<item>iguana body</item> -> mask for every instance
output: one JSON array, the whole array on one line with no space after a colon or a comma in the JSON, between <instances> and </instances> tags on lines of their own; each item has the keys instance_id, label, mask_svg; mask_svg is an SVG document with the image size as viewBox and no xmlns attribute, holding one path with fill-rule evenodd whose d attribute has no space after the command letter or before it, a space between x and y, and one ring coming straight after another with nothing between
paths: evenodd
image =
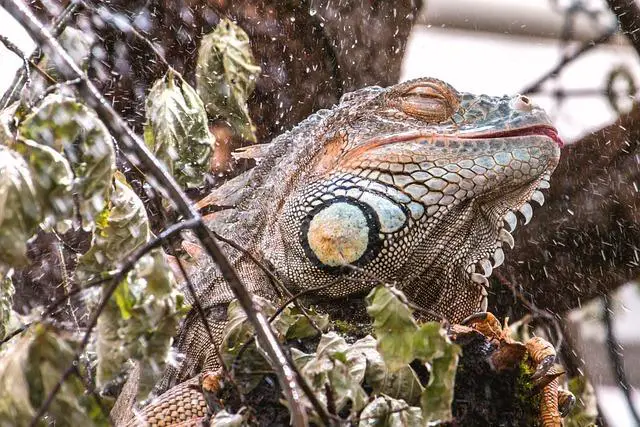
<instances>
[{"instance_id":1,"label":"iguana body","mask_svg":"<svg viewBox=\"0 0 640 427\"><path fill-rule=\"evenodd\" d=\"M319 111L266 146L244 154L260 158L256 167L218 189L207 202L232 208L218 212L210 218L211 228L233 241L269 266L291 293L335 283L313 293L317 297L336 299L369 291L379 280L396 284L412 302L454 322L486 307L488 276L504 260L503 244L514 243L508 231L516 223L513 211L520 210L528 221L532 213L528 200L544 201L538 189L548 187L548 180L559 159L561 142L545 113L524 97L493 97L460 93L442 81L424 78L386 88L370 87L345 95L334 109ZM194 269L193 279L217 342L212 346L196 312L190 313L175 344L186 356L183 363L167 373L159 389L166 389L207 369L217 368L216 348L220 341L226 318L225 305L234 297L213 266L204 262ZM254 293L273 300L279 299L267 274L246 255L228 246L224 247L245 284Z\"/></svg>"}]
</instances>

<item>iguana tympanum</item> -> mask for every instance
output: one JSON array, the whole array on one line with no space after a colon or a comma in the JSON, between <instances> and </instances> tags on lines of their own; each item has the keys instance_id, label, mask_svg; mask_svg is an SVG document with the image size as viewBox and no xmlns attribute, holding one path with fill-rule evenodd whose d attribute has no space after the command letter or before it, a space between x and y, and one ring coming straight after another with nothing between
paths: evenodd
<instances>
[{"instance_id":1,"label":"iguana tympanum","mask_svg":"<svg viewBox=\"0 0 640 427\"><path fill-rule=\"evenodd\" d=\"M257 166L220 187L206 199L208 203L231 207L210 217L211 228L241 246L269 267L291 292L334 284L316 292L316 297L335 299L365 292L375 285L371 277L396 285L414 303L455 323L487 307L487 277L504 261L504 247L514 245L510 232L516 225L515 211L520 211L528 223L532 214L531 200L541 204L545 200L539 189L548 188L550 176L558 162L562 143L545 112L524 96L493 97L459 92L443 81L426 77L386 88L369 87L344 95L339 104L329 110L320 110L272 142L243 153L258 160ZM168 425L186 417L181 401L189 402L189 415L202 413L205 402L188 387L195 379L174 387L204 370L218 368L216 351L226 320L226 304L234 298L213 264L202 263L195 270L194 281L217 342L212 345L195 310L189 314L174 344L186 357L179 367L168 370L159 389L172 388L157 403L142 410L138 415L152 425ZM277 301L277 297L268 275L246 254L225 245L226 252L246 286L255 294Z\"/></svg>"}]
</instances>

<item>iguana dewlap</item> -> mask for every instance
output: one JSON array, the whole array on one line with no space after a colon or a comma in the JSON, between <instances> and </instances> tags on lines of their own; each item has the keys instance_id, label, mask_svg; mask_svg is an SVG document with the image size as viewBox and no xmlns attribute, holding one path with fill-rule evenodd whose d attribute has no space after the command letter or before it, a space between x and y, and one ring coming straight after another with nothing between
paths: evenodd
<instances>
[{"instance_id":1,"label":"iguana dewlap","mask_svg":"<svg viewBox=\"0 0 640 427\"><path fill-rule=\"evenodd\" d=\"M270 143L243 154L260 158L256 167L222 186L206 199L209 203L233 207L216 213L211 219L211 228L240 245L269 266L292 293L336 282L332 286L316 292L316 296L335 299L367 291L377 283L372 278L396 284L412 302L455 322L487 307L487 278L504 260L504 246L514 245L510 232L515 227L517 210L529 221L533 212L529 200L542 204L544 199L539 189L548 188L550 176L558 162L562 143L545 112L524 96L493 97L459 92L440 80L425 77L386 88L370 87L343 96L338 106L317 112ZM166 389L204 370L217 367L216 351L226 319L225 304L234 298L213 264L203 261L195 270L193 280L218 342L212 346L196 313L190 313L175 344L185 356L184 363L167 373L160 389ZM244 283L253 292L267 298L277 298L267 275L244 254L225 245L226 250Z\"/></svg>"}]
</instances>

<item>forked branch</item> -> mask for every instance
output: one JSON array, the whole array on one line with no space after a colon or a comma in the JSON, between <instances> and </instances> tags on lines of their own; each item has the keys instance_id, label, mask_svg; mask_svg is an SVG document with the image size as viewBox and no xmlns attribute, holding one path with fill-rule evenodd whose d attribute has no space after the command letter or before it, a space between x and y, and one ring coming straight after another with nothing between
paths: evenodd
<instances>
[{"instance_id":1,"label":"forked branch","mask_svg":"<svg viewBox=\"0 0 640 427\"><path fill-rule=\"evenodd\" d=\"M226 257L221 251L211 234L202 221L201 217L188 198L173 178L153 155L142 141L111 106L89 79L87 75L81 70L53 36L39 21L25 4L19 0L0 0L0 4L24 27L37 44L47 49L57 69L66 80L80 79L77 87L80 94L89 106L93 108L112 134L120 143L126 156L133 164L141 167L157 184L160 191L177 206L177 209L186 220L194 220L198 224L194 229L196 235L219 268L223 277L229 285L256 331L258 339L272 361L291 412L291 421L294 426L303 426L307 424L307 418L300 401L300 396L296 387L297 381L294 367L290 364L279 343L270 328L267 319L253 303L251 296Z\"/></svg>"}]
</instances>

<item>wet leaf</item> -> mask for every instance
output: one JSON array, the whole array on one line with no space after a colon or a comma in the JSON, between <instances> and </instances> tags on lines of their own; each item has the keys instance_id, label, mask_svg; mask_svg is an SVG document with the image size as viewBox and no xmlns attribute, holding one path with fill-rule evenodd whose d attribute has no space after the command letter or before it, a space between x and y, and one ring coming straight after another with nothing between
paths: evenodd
<instances>
[{"instance_id":1,"label":"wet leaf","mask_svg":"<svg viewBox=\"0 0 640 427\"><path fill-rule=\"evenodd\" d=\"M74 206L72 194L73 174L70 166L65 157L55 150L45 145L38 144L29 140L17 140L13 145L13 149L24 157L29 166L36 191L37 198L43 217L43 226L52 226L63 221L72 219Z\"/></svg>"},{"instance_id":2,"label":"wet leaf","mask_svg":"<svg viewBox=\"0 0 640 427\"><path fill-rule=\"evenodd\" d=\"M576 405L564 421L565 427L588 427L595 426L598 415L598 411L597 400L594 388L585 376L577 376L569 380L569 389L574 395L576 399Z\"/></svg>"},{"instance_id":3,"label":"wet leaf","mask_svg":"<svg viewBox=\"0 0 640 427\"><path fill-rule=\"evenodd\" d=\"M96 216L105 206L108 199L111 186L111 179L115 171L115 153L110 135L107 129L97 116L94 111L73 99L54 94L47 97L39 108L27 117L20 125L19 134L22 139L34 141L39 144L49 147L66 157L74 174L73 191L77 196L84 229L90 229Z\"/></svg>"},{"instance_id":4,"label":"wet leaf","mask_svg":"<svg viewBox=\"0 0 640 427\"><path fill-rule=\"evenodd\" d=\"M120 376L126 369L130 360L140 361L141 377L138 392L141 398L146 397L164 368L173 336L177 333L178 324L185 312L182 295L176 291L177 286L163 252L156 248L138 260L134 268L118 286L98 320L97 329L97 385L102 389L123 380ZM118 173L109 205L98 219L90 250L80 257L76 277L82 281L101 276L105 272L112 270L134 250L147 242L151 237L147 216L142 203Z\"/></svg>"},{"instance_id":5,"label":"wet leaf","mask_svg":"<svg viewBox=\"0 0 640 427\"><path fill-rule=\"evenodd\" d=\"M255 127L248 112L247 101L255 87L255 81L260 72L260 67L255 64L255 60L251 51L249 39L246 33L238 26L228 19L223 19L213 31L202 38L198 54L198 59L196 69L196 87L210 117L226 119L237 134L247 141L256 142Z\"/></svg>"},{"instance_id":6,"label":"wet leaf","mask_svg":"<svg viewBox=\"0 0 640 427\"><path fill-rule=\"evenodd\" d=\"M208 128L208 122L203 103L193 88L183 80L175 78L170 71L164 78L158 80L151 89L146 102L146 115L147 121L144 132L145 142L158 158L163 161L169 171L176 179L181 186L188 188L198 187L204 182L205 174L209 169L209 159L214 139Z\"/></svg>"},{"instance_id":7,"label":"wet leaf","mask_svg":"<svg viewBox=\"0 0 640 427\"><path fill-rule=\"evenodd\" d=\"M122 178L113 180L113 191L108 205L96 220L96 229L94 233L90 249L79 258L76 274L77 281L85 282L101 275L115 268L118 262L123 259L134 250L149 240L150 233L147 215L142 202Z\"/></svg>"},{"instance_id":8,"label":"wet leaf","mask_svg":"<svg viewBox=\"0 0 640 427\"><path fill-rule=\"evenodd\" d=\"M281 335L285 336L287 340L308 338L316 336L318 332L312 325L311 321L321 330L325 330L329 324L329 320L328 315L323 315L310 308L307 308L308 317L292 304L283 310L276 320L275 327Z\"/></svg>"},{"instance_id":9,"label":"wet leaf","mask_svg":"<svg viewBox=\"0 0 640 427\"><path fill-rule=\"evenodd\" d=\"M221 410L215 414L211 421L211 425L217 427L238 427L246 425L246 418L242 413L230 414L225 410Z\"/></svg>"},{"instance_id":10,"label":"wet leaf","mask_svg":"<svg viewBox=\"0 0 640 427\"><path fill-rule=\"evenodd\" d=\"M393 371L400 369L416 358L414 336L417 330L417 325L408 306L404 302L404 296L394 288L380 286L373 289L366 298L367 304L367 311L374 320L373 326L378 342L378 349L382 355L388 367Z\"/></svg>"},{"instance_id":11,"label":"wet leaf","mask_svg":"<svg viewBox=\"0 0 640 427\"><path fill-rule=\"evenodd\" d=\"M124 372L129 360L140 361L140 381L138 387L138 397L145 399L163 372L169 352L173 336L177 333L180 320L186 313L182 295L176 290L177 286L168 266L163 251L156 249L140 259L133 270L119 286L98 321L97 330L97 385L102 388L109 386L111 381L120 381L119 375Z\"/></svg>"},{"instance_id":12,"label":"wet leaf","mask_svg":"<svg viewBox=\"0 0 640 427\"><path fill-rule=\"evenodd\" d=\"M38 409L74 359L76 343L73 339L60 333L50 326L37 324L19 338L0 355L0 425L28 425ZM57 426L110 425L92 397L84 393L84 386L80 378L72 374L63 384L51 405L48 414ZM48 425L45 421L38 425Z\"/></svg>"},{"instance_id":13,"label":"wet leaf","mask_svg":"<svg viewBox=\"0 0 640 427\"><path fill-rule=\"evenodd\" d=\"M447 343L443 347L443 354L432 361L429 381L422 394L421 399L421 405L425 421L449 421L452 417L452 412L451 407L453 399L456 372L460 350L459 346L450 343L446 338ZM437 337L433 337L435 341L439 341Z\"/></svg>"},{"instance_id":14,"label":"wet leaf","mask_svg":"<svg viewBox=\"0 0 640 427\"><path fill-rule=\"evenodd\" d=\"M337 411L344 409L348 403L351 403L350 410L356 412L363 408L366 402L366 394L361 385L364 378L366 359L362 354L355 352L347 354L348 346L345 339L333 332L322 335L315 354L307 355L292 348L292 353L294 362L308 382L320 402L326 407L330 398ZM305 398L305 405L311 408L310 403Z\"/></svg>"},{"instance_id":15,"label":"wet leaf","mask_svg":"<svg viewBox=\"0 0 640 427\"><path fill-rule=\"evenodd\" d=\"M352 344L346 353L349 354L356 352L365 356L366 360L365 382L372 388L372 393L375 395L383 394L395 399L402 399L412 405L419 404L421 394L423 389L417 376L410 366L406 365L396 371L390 371L387 367L380 353L378 352L376 340L371 336L367 336Z\"/></svg>"},{"instance_id":16,"label":"wet leaf","mask_svg":"<svg viewBox=\"0 0 640 427\"><path fill-rule=\"evenodd\" d=\"M368 404L360 414L360 420L358 424L359 427L421 427L425 425L422 416L421 411L419 407L410 406L403 400L399 400L386 396L382 396L375 399Z\"/></svg>"},{"instance_id":17,"label":"wet leaf","mask_svg":"<svg viewBox=\"0 0 640 427\"><path fill-rule=\"evenodd\" d=\"M91 34L80 30L71 26L67 26L58 38L62 46L71 57L75 63L83 69L87 67L91 49ZM38 73L31 72L31 85L23 87L21 95L23 105L31 105L39 101L39 98L44 94L47 87L52 85L51 81ZM65 81L64 77L60 75L55 66L50 60L47 54L38 63L39 68L45 72L50 78L59 83L63 83ZM69 95L73 95L73 87L68 85L62 85L55 91Z\"/></svg>"},{"instance_id":18,"label":"wet leaf","mask_svg":"<svg viewBox=\"0 0 640 427\"><path fill-rule=\"evenodd\" d=\"M447 420L451 419L451 405L453 397L455 376L460 348L456 345L451 343L442 326L435 322L428 322L418 326L414 320L410 309L406 304L404 295L397 289L378 286L367 296L368 312L374 319L374 330L377 336L377 346L388 368L394 373L416 358L431 365L429 382L422 392L420 401L425 421Z\"/></svg>"},{"instance_id":19,"label":"wet leaf","mask_svg":"<svg viewBox=\"0 0 640 427\"><path fill-rule=\"evenodd\" d=\"M8 326L12 316L13 298L15 291L12 280L12 270L5 272L0 267L0 340L4 338L8 331Z\"/></svg>"},{"instance_id":20,"label":"wet leaf","mask_svg":"<svg viewBox=\"0 0 640 427\"><path fill-rule=\"evenodd\" d=\"M262 377L251 373L258 371L268 371L272 369L265 355L253 339L245 348L245 344L254 336L254 328L248 320L246 314L236 299L229 304L227 311L228 320L224 330L221 348L221 355L227 366L232 366L235 362L234 369L237 381L245 393L250 391L258 385ZM276 309L269 300L253 295L254 301L266 316L272 316ZM241 356L237 357L242 352Z\"/></svg>"},{"instance_id":21,"label":"wet leaf","mask_svg":"<svg viewBox=\"0 0 640 427\"><path fill-rule=\"evenodd\" d=\"M27 242L37 230L38 224L43 220L43 213L39 201L37 187L28 164L19 154L8 148L0 145L0 259L2 263L14 266L23 266L27 264L26 247Z\"/></svg>"}]
</instances>

